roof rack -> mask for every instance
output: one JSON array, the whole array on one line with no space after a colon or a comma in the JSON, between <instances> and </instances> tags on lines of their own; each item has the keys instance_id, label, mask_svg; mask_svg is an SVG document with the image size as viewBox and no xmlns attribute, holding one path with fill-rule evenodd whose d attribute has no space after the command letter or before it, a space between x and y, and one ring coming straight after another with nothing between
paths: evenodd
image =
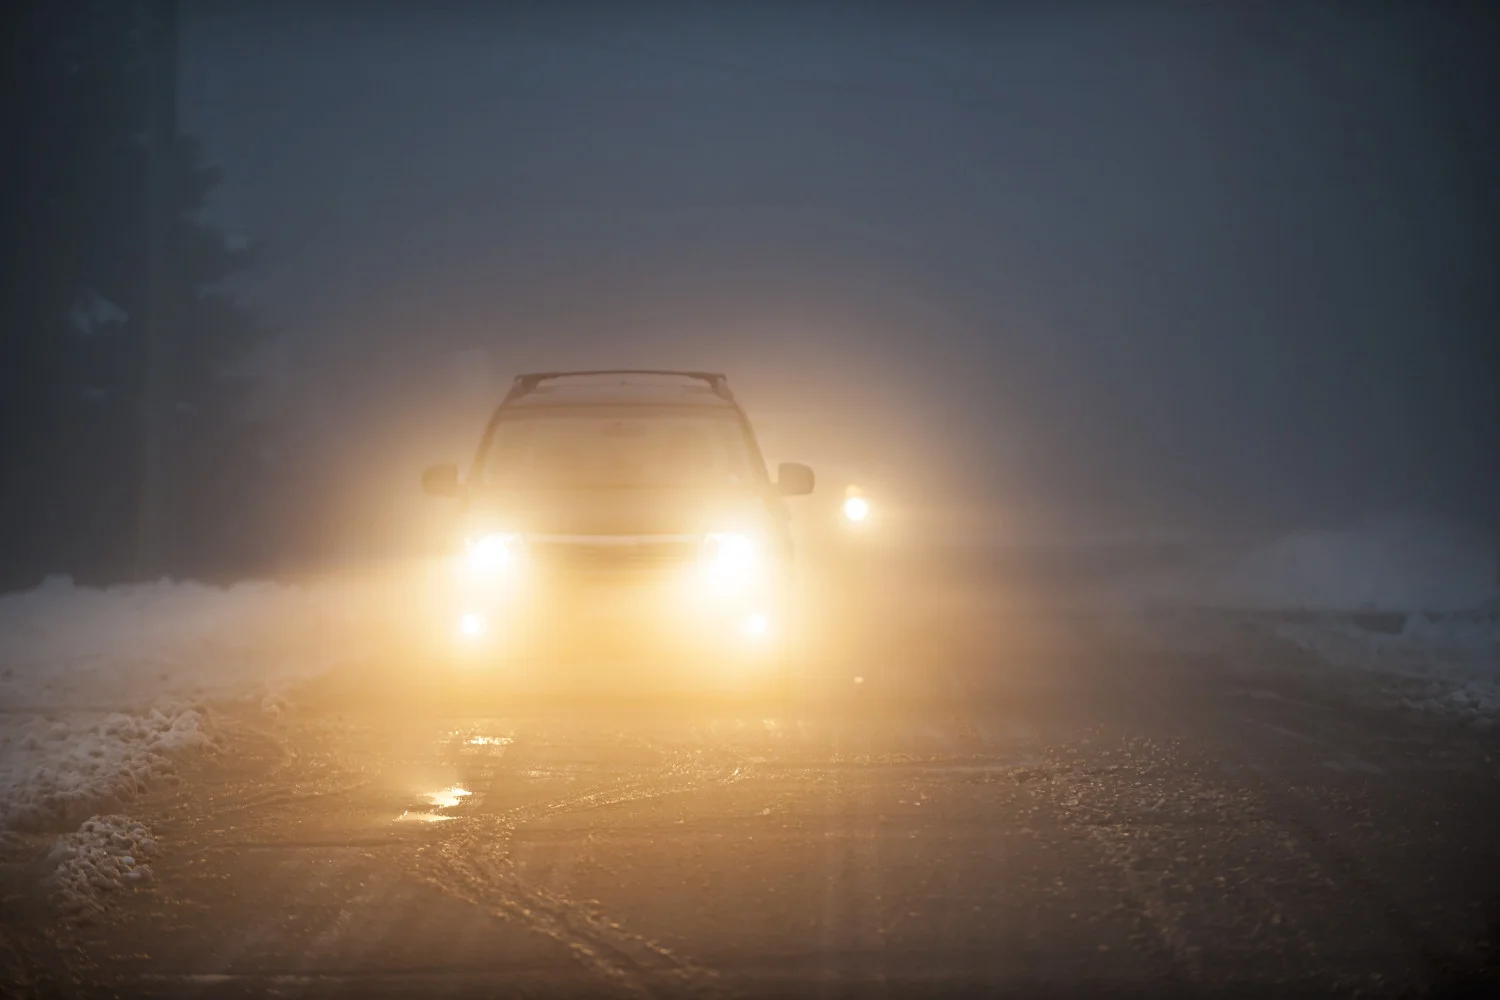
<instances>
[{"instance_id":1,"label":"roof rack","mask_svg":"<svg viewBox=\"0 0 1500 1000\"><path fill-rule=\"evenodd\" d=\"M542 382L571 378L618 375L623 376L664 376L684 378L704 382L715 395L730 401L734 398L727 384L727 378L724 374L711 372L647 369L615 369L609 370L554 371L525 373L517 375L503 402L510 402L537 390Z\"/></svg>"}]
</instances>

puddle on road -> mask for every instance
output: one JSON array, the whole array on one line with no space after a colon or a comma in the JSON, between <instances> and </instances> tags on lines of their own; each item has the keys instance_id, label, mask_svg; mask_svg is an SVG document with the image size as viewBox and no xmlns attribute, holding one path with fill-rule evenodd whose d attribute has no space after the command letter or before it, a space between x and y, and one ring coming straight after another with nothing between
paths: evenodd
<instances>
[{"instance_id":1,"label":"puddle on road","mask_svg":"<svg viewBox=\"0 0 1500 1000\"><path fill-rule=\"evenodd\" d=\"M452 820L457 817L434 813L405 811L395 818L395 822L409 822L438 823Z\"/></svg>"},{"instance_id":2,"label":"puddle on road","mask_svg":"<svg viewBox=\"0 0 1500 1000\"><path fill-rule=\"evenodd\" d=\"M431 804L439 808L452 808L458 805L462 799L471 795L470 791L458 786L450 786L450 787L431 792L426 795Z\"/></svg>"},{"instance_id":3,"label":"puddle on road","mask_svg":"<svg viewBox=\"0 0 1500 1000\"><path fill-rule=\"evenodd\" d=\"M490 726L448 730L438 742L443 743L456 742L464 747L485 748L501 748L514 744L516 737L510 727L503 725L495 728ZM484 732L489 729L489 733Z\"/></svg>"},{"instance_id":4,"label":"puddle on road","mask_svg":"<svg viewBox=\"0 0 1500 1000\"><path fill-rule=\"evenodd\" d=\"M406 809L395 818L395 822L412 822L435 823L452 820L458 817L444 814L438 810L452 809L473 793L467 789L454 785L421 795L436 809L431 811Z\"/></svg>"}]
</instances>

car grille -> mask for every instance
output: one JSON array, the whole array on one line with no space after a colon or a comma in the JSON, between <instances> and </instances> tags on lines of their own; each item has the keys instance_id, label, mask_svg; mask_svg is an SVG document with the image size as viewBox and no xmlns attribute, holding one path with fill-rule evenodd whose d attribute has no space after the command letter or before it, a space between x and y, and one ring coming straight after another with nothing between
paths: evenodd
<instances>
[{"instance_id":1,"label":"car grille","mask_svg":"<svg viewBox=\"0 0 1500 1000\"><path fill-rule=\"evenodd\" d=\"M563 542L545 541L531 544L528 551L538 568L559 573L604 571L645 572L683 567L695 559L699 547L694 541L674 539L670 541L603 544L571 541Z\"/></svg>"}]
</instances>

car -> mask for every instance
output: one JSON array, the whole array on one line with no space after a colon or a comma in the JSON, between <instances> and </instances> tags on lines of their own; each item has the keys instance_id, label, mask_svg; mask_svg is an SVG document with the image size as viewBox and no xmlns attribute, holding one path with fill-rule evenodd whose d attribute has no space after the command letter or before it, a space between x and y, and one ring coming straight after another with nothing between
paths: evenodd
<instances>
[{"instance_id":1,"label":"car","mask_svg":"<svg viewBox=\"0 0 1500 1000\"><path fill-rule=\"evenodd\" d=\"M634 668L665 665L709 676L740 674L784 661L794 608L794 551L789 498L813 493L816 477L807 465L783 462L771 479L749 420L721 373L646 369L533 372L519 375L486 426L466 477L452 464L431 466L422 477L427 494L458 499L462 541L454 566L448 625L459 660L553 678L561 671L593 666L596 680L635 684Z\"/></svg>"}]
</instances>

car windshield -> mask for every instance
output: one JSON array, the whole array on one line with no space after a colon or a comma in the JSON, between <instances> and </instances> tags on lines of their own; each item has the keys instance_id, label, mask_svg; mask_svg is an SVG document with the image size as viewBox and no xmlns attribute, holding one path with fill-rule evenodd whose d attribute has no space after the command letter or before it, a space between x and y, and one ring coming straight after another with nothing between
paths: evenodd
<instances>
[{"instance_id":1,"label":"car windshield","mask_svg":"<svg viewBox=\"0 0 1500 1000\"><path fill-rule=\"evenodd\" d=\"M758 480L744 429L736 415L728 411L603 407L583 409L520 411L503 416L496 427L483 460L481 480L490 485L530 487L728 487L748 485Z\"/></svg>"}]
</instances>

